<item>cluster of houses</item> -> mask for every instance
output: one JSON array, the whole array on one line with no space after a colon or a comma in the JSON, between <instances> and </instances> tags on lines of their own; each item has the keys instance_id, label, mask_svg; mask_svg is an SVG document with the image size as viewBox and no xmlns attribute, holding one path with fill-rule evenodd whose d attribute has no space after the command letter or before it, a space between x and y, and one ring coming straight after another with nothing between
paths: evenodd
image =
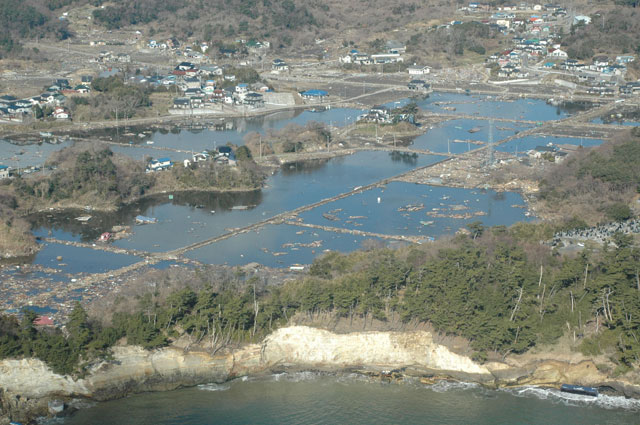
<instances>
[{"instance_id":1,"label":"cluster of houses","mask_svg":"<svg viewBox=\"0 0 640 425\"><path fill-rule=\"evenodd\" d=\"M189 62L181 62L174 70L171 76L166 77L167 84L176 84L183 92L183 96L174 99L173 105L174 109L183 109L202 108L212 104L219 103L231 105L246 105L250 107L261 107L264 103L264 93L270 90L268 86L261 83L250 84L240 83L230 87L218 87L216 81L210 76L222 76L227 81L235 81L235 75L224 75L222 68L214 65L204 66L200 68Z\"/></svg>"},{"instance_id":2,"label":"cluster of houses","mask_svg":"<svg viewBox=\"0 0 640 425\"><path fill-rule=\"evenodd\" d=\"M544 37L535 36L530 32L529 38L518 36L512 38L513 48L492 54L487 59L487 64L498 64L497 77L506 79L523 78L529 78L529 71L523 67L526 60L529 65L537 64L538 69L545 72L556 71L575 76L577 81L590 87L587 91L594 94L615 94L616 90L611 88L624 79L627 69L627 65L635 60L635 55L621 55L612 59L603 55L595 56L590 63L570 59L568 54L556 41L560 37L554 33L549 33ZM637 93L636 83L622 84L619 88L620 93L627 94Z\"/></svg>"},{"instance_id":3,"label":"cluster of houses","mask_svg":"<svg viewBox=\"0 0 640 425\"><path fill-rule=\"evenodd\" d=\"M189 167L193 165L198 166L208 162L213 161L218 164L224 165L235 166L237 162L235 154L230 146L221 146L216 149L193 154L191 159L186 159L182 162L185 168ZM148 163L146 169L147 173L157 172L167 170L171 168L176 164L168 157L164 157L165 158L151 159Z\"/></svg>"},{"instance_id":4,"label":"cluster of houses","mask_svg":"<svg viewBox=\"0 0 640 425\"><path fill-rule=\"evenodd\" d=\"M384 52L369 55L369 54L353 49L346 55L339 58L340 63L347 64L369 65L382 64L386 64L404 62L403 54L406 52L406 44L391 40L386 43Z\"/></svg>"},{"instance_id":5,"label":"cluster of houses","mask_svg":"<svg viewBox=\"0 0 640 425\"><path fill-rule=\"evenodd\" d=\"M174 36L165 40L158 40L152 39L148 41L146 47L150 49L158 49L162 51L170 52L178 56L186 57L189 61L197 63L207 63L210 59L209 53L212 49L208 42L197 42L192 45L183 45ZM233 46L220 46L217 51L221 57L233 58L247 53L257 55L263 55L271 46L270 42L264 41L238 39Z\"/></svg>"},{"instance_id":6,"label":"cluster of houses","mask_svg":"<svg viewBox=\"0 0 640 425\"><path fill-rule=\"evenodd\" d=\"M74 86L71 85L68 79L56 79L44 92L39 95L21 99L11 95L6 95L0 96L0 119L11 121L22 121L27 116L31 115L35 106L42 108L47 107L51 108L51 116L56 119L61 120L66 120L71 118L70 111L64 106L67 96L77 94L85 94L91 91L92 76L83 76L80 83Z\"/></svg>"}]
</instances>

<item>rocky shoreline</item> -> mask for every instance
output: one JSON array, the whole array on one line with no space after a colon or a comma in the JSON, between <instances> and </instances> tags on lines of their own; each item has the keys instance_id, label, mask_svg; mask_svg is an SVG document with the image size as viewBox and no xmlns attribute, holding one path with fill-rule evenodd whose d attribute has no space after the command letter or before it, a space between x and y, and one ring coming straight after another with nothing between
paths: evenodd
<instances>
[{"instance_id":1,"label":"rocky shoreline","mask_svg":"<svg viewBox=\"0 0 640 425\"><path fill-rule=\"evenodd\" d=\"M100 401L115 399L142 392L163 391L209 383L222 383L241 376L256 376L279 371L295 371L356 372L388 378L414 377L429 381L444 379L478 383L489 388L514 387L528 385L555 387L568 383L600 387L627 397L640 397L640 386L622 379L612 379L598 370L592 360L582 360L576 363L553 360L542 360L521 365L510 361L480 364L435 342L431 333L424 331L402 332L360 332L338 334L325 330L303 326L291 326L274 331L259 344L250 344L228 353L213 356L206 352L185 352L181 349L172 347L149 351L133 346L114 347L112 358L92 365L86 376L77 380L53 373L42 361L35 359L11 359L0 361L0 425L8 424L10 420L26 422L36 417L48 415L48 403L53 400L69 401L78 398Z\"/></svg>"}]
</instances>

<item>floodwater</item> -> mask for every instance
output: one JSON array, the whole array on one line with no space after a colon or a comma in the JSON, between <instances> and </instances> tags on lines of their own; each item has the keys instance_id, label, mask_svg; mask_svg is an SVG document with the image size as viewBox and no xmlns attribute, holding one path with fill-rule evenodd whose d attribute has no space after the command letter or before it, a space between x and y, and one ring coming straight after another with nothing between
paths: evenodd
<instances>
[{"instance_id":1,"label":"floodwater","mask_svg":"<svg viewBox=\"0 0 640 425\"><path fill-rule=\"evenodd\" d=\"M0 165L5 165L13 169L17 169L43 165L49 156L53 153L71 145L71 142L65 141L55 144L44 142L40 142L32 144L17 144L5 139L0 139Z\"/></svg>"},{"instance_id":2,"label":"floodwater","mask_svg":"<svg viewBox=\"0 0 640 425\"><path fill-rule=\"evenodd\" d=\"M263 190L244 193L223 194L213 193L169 193L158 195L128 206L114 214L75 212L41 214L34 218L34 232L37 236L92 243L100 234L116 225L131 225L132 235L112 242L117 247L155 252L172 250L215 237L277 215L440 160L439 156L395 154L378 150L325 160L288 165L269 177ZM304 223L364 231L379 234L424 236L425 240L454 232L476 220L488 225L509 225L528 218L522 197L514 193L500 193L428 186L394 182L383 188L377 188L330 203L301 214ZM287 225L267 226L187 253L190 258L212 263L241 264L256 261L271 265L285 265L312 262L313 256L327 249L349 251L359 248L367 238L381 244L379 239ZM254 118L239 118L197 129L166 129L147 132L144 138L132 137L132 146L113 146L114 151L126 153L135 158L168 156L177 162L189 156L191 151L199 151L232 142L240 145L248 132L283 128L291 124L303 125L310 121L320 121L334 126L348 124L363 112L356 109L336 108L321 112L293 111ZM419 106L430 111L537 121L563 118L572 113L571 109L551 106L540 100L520 99L505 102L490 96L435 93L428 98L417 101ZM446 120L413 141L413 147L442 152L462 152L481 146L470 142L457 143L458 139L486 143L489 137L489 123L486 119L464 119ZM492 131L495 142L528 128L530 124L495 122ZM72 256L77 272L93 269L93 254ZM125 255L106 259L107 268L138 261L138 257ZM136 226L134 221L137 214L158 218L156 224ZM88 223L79 223L73 218L87 214L94 215ZM43 254L36 258L36 264L47 264L52 259ZM524 138L522 145L539 144L535 138ZM122 129L119 133L122 142L128 143ZM77 248L78 252L92 251L101 255L100 251ZM184 151L178 152L157 149L162 147ZM409 100L392 103L399 107ZM329 221L323 214L337 218Z\"/></svg>"},{"instance_id":3,"label":"floodwater","mask_svg":"<svg viewBox=\"0 0 640 425\"><path fill-rule=\"evenodd\" d=\"M510 225L520 221L528 221L529 217L525 216L526 205L520 195L512 192L497 193L491 190L483 190L443 187L401 182L393 182L382 188L377 188L342 199L304 213L300 217L307 223L392 235L406 235L434 237L455 233L458 229L476 221L482 222L485 226Z\"/></svg>"},{"instance_id":4,"label":"floodwater","mask_svg":"<svg viewBox=\"0 0 640 425\"><path fill-rule=\"evenodd\" d=\"M564 144L568 145L581 146L586 148L591 147L598 146L604 142L603 140L599 139L566 137L542 136L525 136L525 137L514 139L506 143L497 146L494 148L498 151L521 155L526 155L527 151L534 149L538 146L546 146L550 144L555 146Z\"/></svg>"},{"instance_id":5,"label":"floodwater","mask_svg":"<svg viewBox=\"0 0 640 425\"><path fill-rule=\"evenodd\" d=\"M439 161L443 157L424 155L406 157L401 155L397 157L383 151L371 151L325 160L288 165L268 179L265 188L261 191L223 194L209 193L173 194L173 200L169 199L169 193L152 198L125 208L117 214L106 217L99 213L86 224L80 224L67 215L58 217L51 214L47 219L39 218L34 231L37 236L51 236L59 239L91 241L116 224L132 225L134 233L131 237L113 242L115 246L154 252L171 250L226 233L229 229L247 226L287 211L350 191L355 187L368 185L384 178L391 177L418 167ZM157 224L134 226L135 217L139 214L157 218ZM232 207L248 207L241 211Z\"/></svg>"},{"instance_id":6,"label":"floodwater","mask_svg":"<svg viewBox=\"0 0 640 425\"><path fill-rule=\"evenodd\" d=\"M485 120L456 119L443 122L434 126L423 134L414 139L411 145L412 148L440 153L452 153L457 154L476 149L487 144L490 138L488 134L492 133L494 143L528 128L528 126L512 123L494 122L492 129L489 121Z\"/></svg>"},{"instance_id":7,"label":"floodwater","mask_svg":"<svg viewBox=\"0 0 640 425\"><path fill-rule=\"evenodd\" d=\"M528 99L502 100L490 95L468 95L461 93L441 93L435 92L425 99L416 102L419 107L430 112L440 113L474 115L489 117L540 122L566 118L573 113L587 109L590 105L569 105L553 106L540 99Z\"/></svg>"}]
</instances>

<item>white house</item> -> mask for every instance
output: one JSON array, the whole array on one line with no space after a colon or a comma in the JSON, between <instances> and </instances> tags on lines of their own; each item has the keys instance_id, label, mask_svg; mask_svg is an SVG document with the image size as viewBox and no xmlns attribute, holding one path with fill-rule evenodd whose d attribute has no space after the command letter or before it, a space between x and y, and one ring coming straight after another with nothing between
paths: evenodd
<instances>
[{"instance_id":1,"label":"white house","mask_svg":"<svg viewBox=\"0 0 640 425\"><path fill-rule=\"evenodd\" d=\"M430 73L430 69L432 69L428 66L423 66L415 65L415 64L407 68L409 75L413 76L416 75L425 75Z\"/></svg>"},{"instance_id":2,"label":"white house","mask_svg":"<svg viewBox=\"0 0 640 425\"><path fill-rule=\"evenodd\" d=\"M0 179L10 178L9 177L9 171L8 167L4 165L0 165Z\"/></svg>"},{"instance_id":3,"label":"white house","mask_svg":"<svg viewBox=\"0 0 640 425\"><path fill-rule=\"evenodd\" d=\"M568 58L568 54L564 51L560 49L553 49L551 50L550 50L547 56L549 57L556 58L560 58L564 59Z\"/></svg>"},{"instance_id":4,"label":"white house","mask_svg":"<svg viewBox=\"0 0 640 425\"><path fill-rule=\"evenodd\" d=\"M65 108L60 107L56 107L53 114L54 118L60 120L67 119L71 118L70 117L69 111Z\"/></svg>"}]
</instances>

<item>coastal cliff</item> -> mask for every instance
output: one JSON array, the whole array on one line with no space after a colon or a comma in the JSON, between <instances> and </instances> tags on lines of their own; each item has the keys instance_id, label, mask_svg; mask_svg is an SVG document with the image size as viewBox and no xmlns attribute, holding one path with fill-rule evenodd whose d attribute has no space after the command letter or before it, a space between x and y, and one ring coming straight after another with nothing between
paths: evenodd
<instances>
[{"instance_id":1,"label":"coastal cliff","mask_svg":"<svg viewBox=\"0 0 640 425\"><path fill-rule=\"evenodd\" d=\"M337 334L325 330L302 326L294 326L276 330L259 344L251 344L228 353L213 356L205 352L188 352L172 347L149 351L133 345L113 348L113 358L94 364L85 377L77 380L53 373L42 361L35 359L8 360L0 361L0 420L23 420L29 417L46 414L47 401L54 398L66 399L80 397L98 400L106 400L146 391L161 391L214 382L220 383L240 376L255 375L276 370L321 370L338 372L348 370L375 373L397 370L404 375L436 379L453 379L480 383L490 387L530 385L558 386L567 383L610 387L629 396L640 395L640 388L624 381L613 382L590 361L574 363L550 360L518 365L498 362L479 364L434 342L432 334L426 331L404 332L361 332Z\"/></svg>"}]
</instances>

